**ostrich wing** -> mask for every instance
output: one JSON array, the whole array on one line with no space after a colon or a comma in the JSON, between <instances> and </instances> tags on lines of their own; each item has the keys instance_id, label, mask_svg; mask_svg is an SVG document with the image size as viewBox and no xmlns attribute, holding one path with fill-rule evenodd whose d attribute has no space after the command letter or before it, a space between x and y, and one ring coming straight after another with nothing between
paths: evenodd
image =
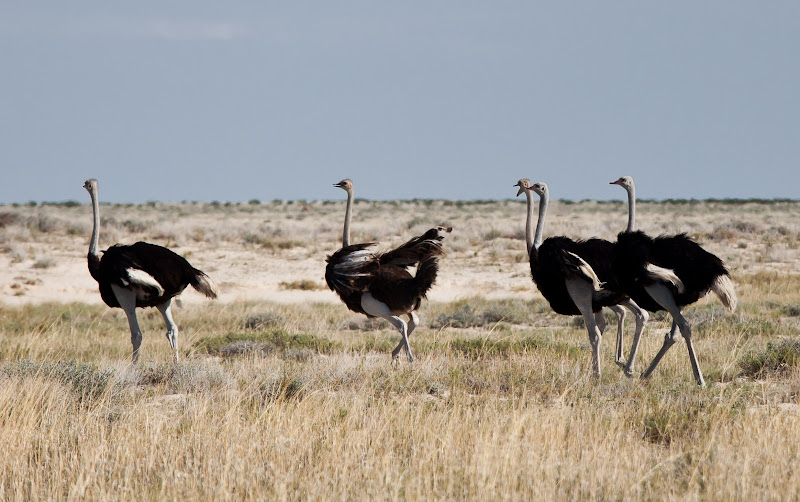
<instances>
[{"instance_id":1,"label":"ostrich wing","mask_svg":"<svg viewBox=\"0 0 800 502\"><path fill-rule=\"evenodd\" d=\"M327 263L325 276L327 284L331 290L343 293L363 292L367 290L368 280L379 266L374 253L367 248L374 246L374 242L345 246L326 259Z\"/></svg>"},{"instance_id":2,"label":"ostrich wing","mask_svg":"<svg viewBox=\"0 0 800 502\"><path fill-rule=\"evenodd\" d=\"M102 267L108 280L113 284L126 288L137 286L156 296L161 296L165 291L165 287L161 281L170 277L161 269L166 269L170 273L176 273L172 269L177 268L170 258L177 255L172 252L161 247L145 243L137 243L131 246L121 245L115 245L106 250L101 260ZM158 251L167 251L152 255L150 260L145 259L146 254L142 251L151 251L154 249ZM186 261L179 257L181 262Z\"/></svg>"},{"instance_id":3,"label":"ostrich wing","mask_svg":"<svg viewBox=\"0 0 800 502\"><path fill-rule=\"evenodd\" d=\"M443 238L439 233L438 229L432 228L420 236L414 237L402 245L392 250L382 253L377 257L381 265L392 265L404 268L416 265L423 259L428 256L435 255L442 255L443 251L441 242Z\"/></svg>"},{"instance_id":4,"label":"ostrich wing","mask_svg":"<svg viewBox=\"0 0 800 502\"><path fill-rule=\"evenodd\" d=\"M572 273L581 277L592 283L593 289L599 292L602 288L602 283L591 266L582 258L578 255L565 249L563 252L563 261L564 267Z\"/></svg>"}]
</instances>

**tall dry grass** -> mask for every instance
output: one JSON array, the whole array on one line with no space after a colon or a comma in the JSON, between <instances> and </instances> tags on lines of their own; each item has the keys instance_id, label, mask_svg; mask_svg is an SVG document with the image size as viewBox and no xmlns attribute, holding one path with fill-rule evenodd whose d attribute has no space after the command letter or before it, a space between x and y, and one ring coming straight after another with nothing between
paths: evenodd
<instances>
[{"instance_id":1,"label":"tall dry grass","mask_svg":"<svg viewBox=\"0 0 800 502\"><path fill-rule=\"evenodd\" d=\"M0 363L0 498L12 500L48 499L127 500L204 499L269 500L396 499L604 499L627 500L740 499L787 500L800 494L800 474L793 464L800 452L798 406L800 347L784 343L780 359L773 358L780 343L797 340L799 284L793 277L765 272L740 278L741 312L727 316L715 302L704 300L686 312L696 332L696 346L709 387L696 389L683 345L674 346L649 382L625 378L611 362L611 339L604 342L602 378L591 378L585 330L575 321L552 314L541 301L473 299L425 306L422 316L438 326L418 328L411 341L419 360L393 370L388 353L399 338L387 325L365 323L338 305L285 305L253 303L191 307L180 312L182 363L173 366L158 314L143 314L143 364L134 370L127 365L130 349L124 315L98 306L50 304L2 309ZM669 321L656 315L642 344L640 370L657 350Z\"/></svg>"},{"instance_id":2,"label":"tall dry grass","mask_svg":"<svg viewBox=\"0 0 800 502\"><path fill-rule=\"evenodd\" d=\"M389 354L399 337L386 323L352 315L340 304L302 302L288 305L258 301L191 304L176 313L182 362L173 366L160 315L154 310L139 313L145 336L141 366L131 369L129 334L123 312L85 303L32 303L0 308L0 500L74 499L99 500L232 499L240 500L435 499L792 500L800 493L797 434L800 417L800 278L792 274L800 262L800 202L677 201L639 204L639 225L650 233L686 231L727 262L736 282L741 306L735 314L727 314L712 297L686 310L708 388L695 388L684 345L673 346L649 381L625 378L612 361L613 332L607 332L602 348L602 377L591 377L588 340L579 320L554 315L539 295L515 296L533 289L524 261L523 202L357 201L353 240L377 240L388 246L440 222L454 225L440 279L440 287L462 272L473 285L512 280L519 288L496 300L476 285L453 302L428 302L422 309L423 324L410 339L418 361L392 369ZM103 205L103 242L146 240L175 247L225 286L226 277L257 275L262 260L280 260L291 273L274 268L264 271L279 284L321 284L321 263L339 244L344 202L275 202L256 204L183 204ZM45 287L73 261L83 275L91 220L88 205L37 205L0 208L0 265L21 288L4 290L7 294ZM623 202L553 203L545 234L611 238L626 224ZM637 369L642 370L659 348L670 321L655 314L641 344ZM313 263L306 276L293 271L296 263Z\"/></svg>"}]
</instances>

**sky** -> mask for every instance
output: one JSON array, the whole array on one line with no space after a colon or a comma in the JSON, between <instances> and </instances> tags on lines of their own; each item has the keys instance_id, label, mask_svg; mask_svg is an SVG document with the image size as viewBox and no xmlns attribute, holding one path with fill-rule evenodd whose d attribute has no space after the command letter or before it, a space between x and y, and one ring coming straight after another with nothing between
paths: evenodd
<instances>
[{"instance_id":1,"label":"sky","mask_svg":"<svg viewBox=\"0 0 800 502\"><path fill-rule=\"evenodd\" d=\"M471 0L226 2L198 0L115 2L43 0L0 4L0 202L89 200L81 184L90 176L98 179L103 202L296 200L341 199L344 194L330 185L348 176L353 180L357 197L372 199L513 199L519 178L548 182L552 198L622 200L625 192L607 184L625 174L635 176L639 198L800 198L800 3L795 0L557 1L475 1Z\"/></svg>"}]
</instances>

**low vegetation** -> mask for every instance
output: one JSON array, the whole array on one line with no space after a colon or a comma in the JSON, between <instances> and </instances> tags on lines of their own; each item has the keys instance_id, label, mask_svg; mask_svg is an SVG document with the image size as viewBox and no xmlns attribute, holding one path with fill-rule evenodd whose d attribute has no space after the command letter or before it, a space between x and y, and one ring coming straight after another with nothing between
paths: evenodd
<instances>
[{"instance_id":1,"label":"low vegetation","mask_svg":"<svg viewBox=\"0 0 800 502\"><path fill-rule=\"evenodd\" d=\"M305 280L289 281L283 281L279 283L279 287L286 290L294 290L311 291L325 289L324 286L316 282L310 280L304 279Z\"/></svg>"},{"instance_id":2,"label":"low vegetation","mask_svg":"<svg viewBox=\"0 0 800 502\"><path fill-rule=\"evenodd\" d=\"M786 439L800 433L798 406L800 347L793 323L793 280L764 273L740 281L741 313L725 316L714 303L704 301L686 311L696 328L696 347L709 384L706 389L695 388L685 351L676 345L649 381L625 378L612 361L613 328L603 343L603 375L599 380L590 376L588 343L582 328L568 319L551 315L542 301L469 299L423 306L423 322L410 339L418 361L392 364L389 353L400 339L384 320L365 321L338 305L210 304L181 311L181 363L173 364L157 313L140 316L146 333L141 366L130 369L128 333L121 313L82 304L50 304L1 309L0 386L1 445L0 488L5 499L99 498L310 499L687 499L791 499L800 489L800 475L790 468L800 446ZM669 319L655 315L641 344L639 370L658 349ZM340 329L357 320L359 329Z\"/></svg>"},{"instance_id":3,"label":"low vegetation","mask_svg":"<svg viewBox=\"0 0 800 502\"><path fill-rule=\"evenodd\" d=\"M390 353L401 337L386 321L352 314L341 303L317 303L327 292L322 275L324 258L340 245L344 201L102 204L103 244L147 240L173 247L220 282L221 302L194 302L187 292L184 309L175 309L180 362L174 365L160 314L153 308L138 315L144 334L141 365L130 368L130 336L123 312L81 302L64 292L52 302L37 295L68 269L78 269L87 283L85 253L91 226L91 210L82 203L37 203L0 207L0 263L5 271L0 321L0 499L243 500L577 500L792 500L800 493L800 471L794 468L800 430L800 282L800 203L788 201L641 201L639 225L654 234L687 231L724 260L732 270L741 305L729 315L713 298L685 310L708 387L696 389L683 343L671 348L649 381L625 378L612 359L616 325L610 314L601 350L602 377L591 377L589 345L581 319L555 315L533 289L524 252L524 204L520 201L356 201L354 231L359 240L377 239L381 250L437 223L453 224L437 292L458 279L469 284L461 294L423 303L420 324L409 340L417 361L391 361ZM547 234L612 238L625 224L624 202L553 202ZM641 372L658 350L671 323L667 315L653 315L640 345L635 371ZM267 276L269 289L302 301L285 305L249 295ZM633 320L628 316L624 349L630 349Z\"/></svg>"},{"instance_id":4,"label":"low vegetation","mask_svg":"<svg viewBox=\"0 0 800 502\"><path fill-rule=\"evenodd\" d=\"M258 348L258 352L266 353L281 352L294 349L310 349L322 353L330 353L337 345L327 339L313 335L297 333L289 333L281 329L273 329L265 332L230 333L224 336L214 336L201 338L194 345L195 349L214 355L234 355L244 352L253 352L248 347L252 349Z\"/></svg>"}]
</instances>

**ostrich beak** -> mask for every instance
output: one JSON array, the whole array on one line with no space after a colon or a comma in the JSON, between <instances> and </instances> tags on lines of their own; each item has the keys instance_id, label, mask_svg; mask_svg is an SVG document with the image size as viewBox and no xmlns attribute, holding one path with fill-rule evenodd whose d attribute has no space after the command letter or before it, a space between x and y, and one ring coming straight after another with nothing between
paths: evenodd
<instances>
[{"instance_id":1,"label":"ostrich beak","mask_svg":"<svg viewBox=\"0 0 800 502\"><path fill-rule=\"evenodd\" d=\"M517 196L518 196L523 193L524 189L524 188L520 186L520 187L516 195ZM514 186L518 186L520 185L516 185Z\"/></svg>"},{"instance_id":2,"label":"ostrich beak","mask_svg":"<svg viewBox=\"0 0 800 502\"><path fill-rule=\"evenodd\" d=\"M619 180L612 182L608 183L610 184L615 184L619 185Z\"/></svg>"}]
</instances>

